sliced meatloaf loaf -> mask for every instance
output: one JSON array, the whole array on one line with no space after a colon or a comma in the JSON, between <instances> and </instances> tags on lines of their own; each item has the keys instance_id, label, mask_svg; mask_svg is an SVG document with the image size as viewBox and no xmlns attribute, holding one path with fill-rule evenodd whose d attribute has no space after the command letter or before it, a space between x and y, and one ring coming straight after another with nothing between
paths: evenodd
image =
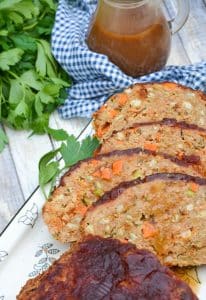
<instances>
[{"instance_id":1,"label":"sliced meatloaf loaf","mask_svg":"<svg viewBox=\"0 0 206 300\"><path fill-rule=\"evenodd\" d=\"M94 119L93 124L97 137L102 141L108 138L115 132L130 127L135 123L139 123L163 120L165 118L173 118L179 121L185 121L190 124L195 124L206 129L206 95L198 91L193 90L177 84L176 83L165 83L137 84L130 88L125 90L123 93L113 95L94 115Z\"/></svg>"},{"instance_id":2,"label":"sliced meatloaf loaf","mask_svg":"<svg viewBox=\"0 0 206 300\"><path fill-rule=\"evenodd\" d=\"M96 202L88 211L82 223L81 229L83 234L97 234L103 237L112 237L133 242L138 248L150 250L157 255L162 263L171 266L189 266L206 264L206 179L191 176L182 174L171 174L164 173L150 175L144 179L140 179L120 184L118 187L107 193Z\"/></svg>"},{"instance_id":3,"label":"sliced meatloaf loaf","mask_svg":"<svg viewBox=\"0 0 206 300\"><path fill-rule=\"evenodd\" d=\"M199 171L202 176L206 176L206 130L202 130L194 126L191 129L191 126L185 123L179 123L174 120L165 120L165 121L152 124L150 123L142 125L137 125L119 132L115 133L102 144L99 153L105 153L114 150L120 150L129 148L140 147L148 150L167 153L192 164L195 169Z\"/></svg>"},{"instance_id":4,"label":"sliced meatloaf loaf","mask_svg":"<svg viewBox=\"0 0 206 300\"><path fill-rule=\"evenodd\" d=\"M55 238L63 242L77 241L79 237L79 225L83 217L89 206L107 191L111 189L121 182L158 172L181 172L196 176L198 173L188 164L166 154L159 155L147 150L143 151L139 148L127 150L115 151L82 161L73 167L62 178L60 186L56 188L44 206L43 211L43 217L45 222L48 226L50 232Z\"/></svg>"},{"instance_id":5,"label":"sliced meatloaf loaf","mask_svg":"<svg viewBox=\"0 0 206 300\"><path fill-rule=\"evenodd\" d=\"M22 289L17 297L18 300L99 300L108 299L119 300L123 299L134 300L141 300L145 299L150 300L198 300L188 285L177 278L169 268L162 266L156 257L150 252L146 250L139 250L133 245L129 243L122 243L117 240L90 236L74 246L71 251L67 252L45 272L34 279L30 279Z\"/></svg>"}]
</instances>

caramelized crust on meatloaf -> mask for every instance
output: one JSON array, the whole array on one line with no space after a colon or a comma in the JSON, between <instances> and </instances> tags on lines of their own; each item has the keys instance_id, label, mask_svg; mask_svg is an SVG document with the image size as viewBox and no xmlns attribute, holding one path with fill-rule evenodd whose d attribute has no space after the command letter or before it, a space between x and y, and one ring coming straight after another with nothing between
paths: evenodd
<instances>
[{"instance_id":1,"label":"caramelized crust on meatloaf","mask_svg":"<svg viewBox=\"0 0 206 300\"><path fill-rule=\"evenodd\" d=\"M179 121L185 121L190 124L195 124L206 129L206 95L198 91L173 83L165 82L167 83L159 83L137 84L130 88L125 90L123 93L113 95L98 111L94 113L94 119L93 123L96 134L99 139L103 141L110 137L115 131L120 131L132 126L135 123L139 123L155 121L160 121L166 118L173 118Z\"/></svg>"},{"instance_id":2,"label":"caramelized crust on meatloaf","mask_svg":"<svg viewBox=\"0 0 206 300\"><path fill-rule=\"evenodd\" d=\"M199 171L202 176L206 176L206 130L184 123L173 120L165 120L161 122L150 122L146 124L138 125L132 127L115 133L102 144L98 152L101 153L106 153L115 150L119 150L137 147L137 146L145 149L149 149L155 152L163 152L175 156L180 159L186 160L187 162L192 164L195 169Z\"/></svg>"},{"instance_id":3,"label":"caramelized crust on meatloaf","mask_svg":"<svg viewBox=\"0 0 206 300\"><path fill-rule=\"evenodd\" d=\"M161 265L155 256L150 252L146 250L139 250L133 245L129 243L122 243L118 240L89 236L80 243L73 246L72 250L66 253L45 272L34 279L30 279L22 289L20 293L17 297L18 300L55 300L94 300L111 299L118 300L122 299L139 300L145 299L150 300L181 300L185 299L190 300L197 300L197 298L193 293L189 286L178 278L166 267Z\"/></svg>"},{"instance_id":4,"label":"caramelized crust on meatloaf","mask_svg":"<svg viewBox=\"0 0 206 300\"><path fill-rule=\"evenodd\" d=\"M151 251L158 256L161 262L170 266L189 266L206 264L206 179L191 176L182 174L171 174L163 173L161 174L154 174L142 179L138 179L120 184L120 185L100 198L88 211L82 224L81 229L83 234L97 234L103 237L110 237L132 241L139 249L146 249Z\"/></svg>"},{"instance_id":5,"label":"caramelized crust on meatloaf","mask_svg":"<svg viewBox=\"0 0 206 300\"><path fill-rule=\"evenodd\" d=\"M48 226L50 232L55 238L63 242L75 241L79 239L80 235L79 229L80 223L89 206L105 193L123 181L130 180L158 172L180 172L196 176L200 175L191 166L183 161L171 156L164 154L158 155L149 150L142 150L138 148L128 150L114 151L110 153L100 155L94 158L84 160L71 168L69 172L65 174L61 181L60 186L55 189L51 196L45 204L43 210L43 217L45 222Z\"/></svg>"}]
</instances>

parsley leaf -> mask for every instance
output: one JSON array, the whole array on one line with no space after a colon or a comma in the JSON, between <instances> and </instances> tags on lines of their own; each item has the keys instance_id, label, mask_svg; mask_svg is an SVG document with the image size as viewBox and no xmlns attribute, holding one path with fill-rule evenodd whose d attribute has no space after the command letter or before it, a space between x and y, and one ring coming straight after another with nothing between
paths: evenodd
<instances>
[{"instance_id":1,"label":"parsley leaf","mask_svg":"<svg viewBox=\"0 0 206 300\"><path fill-rule=\"evenodd\" d=\"M44 50L41 44L39 42L37 45L38 52L37 56L36 65L35 64L37 72L43 77L46 75L46 56L44 52Z\"/></svg>"},{"instance_id":2,"label":"parsley leaf","mask_svg":"<svg viewBox=\"0 0 206 300\"><path fill-rule=\"evenodd\" d=\"M1 0L0 6L0 10L5 10L12 9L14 6L15 5L20 2L22 1L20 0L3 0L2 2Z\"/></svg>"},{"instance_id":3,"label":"parsley leaf","mask_svg":"<svg viewBox=\"0 0 206 300\"><path fill-rule=\"evenodd\" d=\"M60 152L65 163L65 166L69 167L76 163L78 161L80 146L80 142L77 141L75 137L76 136L71 135L67 140L66 143L62 143L60 150Z\"/></svg>"},{"instance_id":4,"label":"parsley leaf","mask_svg":"<svg viewBox=\"0 0 206 300\"><path fill-rule=\"evenodd\" d=\"M82 160L92 156L95 149L99 146L99 142L97 138L93 138L89 136L84 139L81 143L78 141L76 139L72 134L71 137L70 135L66 141L66 142L62 143L60 150L60 152L65 163L65 167L69 167L73 165L80 160Z\"/></svg>"},{"instance_id":5,"label":"parsley leaf","mask_svg":"<svg viewBox=\"0 0 206 300\"><path fill-rule=\"evenodd\" d=\"M99 146L99 142L97 138L95 137L88 136L82 141L79 153L80 159L85 159L92 156L94 152L97 148Z\"/></svg>"},{"instance_id":6,"label":"parsley leaf","mask_svg":"<svg viewBox=\"0 0 206 300\"><path fill-rule=\"evenodd\" d=\"M15 49L8 50L1 53L0 54L0 69L4 70L5 71L10 69L10 66L15 65L21 58L24 52L23 50L18 48L13 48Z\"/></svg>"},{"instance_id":7,"label":"parsley leaf","mask_svg":"<svg viewBox=\"0 0 206 300\"><path fill-rule=\"evenodd\" d=\"M56 180L57 176L66 168L70 167L79 161L88 158L92 156L94 152L99 146L99 142L96 137L87 137L81 142L77 141L73 135L69 135L65 132L61 130L56 130L55 134L57 138L61 139L66 138L66 139L57 150L52 151L46 154L40 159L39 166L39 183L42 190L45 196L45 188L46 184L50 183L51 187L50 191L52 190L53 184ZM60 169L60 161L56 161L56 156L60 153L64 162L64 166ZM54 133L53 129L49 129L50 133L53 131L53 135Z\"/></svg>"},{"instance_id":8,"label":"parsley leaf","mask_svg":"<svg viewBox=\"0 0 206 300\"><path fill-rule=\"evenodd\" d=\"M13 36L11 36L12 41L13 41L15 46L18 48L20 48L25 51L31 51L33 52L37 50L36 40L32 37L27 34L21 33Z\"/></svg>"},{"instance_id":9,"label":"parsley leaf","mask_svg":"<svg viewBox=\"0 0 206 300\"><path fill-rule=\"evenodd\" d=\"M46 198L45 186L48 182L49 183L54 177L55 179L59 172L59 162L55 160L54 160L59 151L59 149L49 152L42 157L39 162L39 183L42 190Z\"/></svg>"},{"instance_id":10,"label":"parsley leaf","mask_svg":"<svg viewBox=\"0 0 206 300\"><path fill-rule=\"evenodd\" d=\"M39 90L43 89L43 85L40 79L34 69L30 69L30 70L25 72L21 75L20 80L23 84L27 85L32 88L38 91L41 91Z\"/></svg>"},{"instance_id":11,"label":"parsley leaf","mask_svg":"<svg viewBox=\"0 0 206 300\"><path fill-rule=\"evenodd\" d=\"M68 139L69 137L69 136L65 130L61 129L56 129L48 128L48 132L52 137L54 139L57 141L63 141Z\"/></svg>"}]
</instances>

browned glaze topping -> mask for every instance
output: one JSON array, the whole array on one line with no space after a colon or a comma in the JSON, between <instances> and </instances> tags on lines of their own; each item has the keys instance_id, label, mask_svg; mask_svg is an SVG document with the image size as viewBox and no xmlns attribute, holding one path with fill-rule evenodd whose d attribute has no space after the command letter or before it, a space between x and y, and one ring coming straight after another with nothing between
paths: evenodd
<instances>
[{"instance_id":1,"label":"browned glaze topping","mask_svg":"<svg viewBox=\"0 0 206 300\"><path fill-rule=\"evenodd\" d=\"M173 272L166 267L161 265L156 256L146 250L139 250L133 245L129 243L123 243L117 240L111 239L105 239L95 236L89 236L82 242L74 246L72 254L64 254L61 259L54 264L43 276L38 277L27 283L17 299L22 300L32 299L34 300L49 299L64 300L62 299L85 300L141 300L145 299L150 300L198 300L188 285L176 277Z\"/></svg>"},{"instance_id":2,"label":"browned glaze topping","mask_svg":"<svg viewBox=\"0 0 206 300\"><path fill-rule=\"evenodd\" d=\"M177 160L181 162L182 160L183 164L194 164L192 165L196 164L200 164L201 158L200 160L200 156L194 155L185 155L184 153L181 160Z\"/></svg>"},{"instance_id":3,"label":"browned glaze topping","mask_svg":"<svg viewBox=\"0 0 206 300\"><path fill-rule=\"evenodd\" d=\"M115 200L118 196L122 194L125 189L138 185L145 183L150 182L157 180L172 181L182 181L189 182L191 181L199 185L206 185L206 180L205 178L195 177L190 175L178 173L158 173L150 175L149 175L142 179L137 179L130 181L120 183L119 185L108 192L107 192L101 197L92 205L91 209L96 206L101 205L107 202Z\"/></svg>"},{"instance_id":4,"label":"browned glaze topping","mask_svg":"<svg viewBox=\"0 0 206 300\"><path fill-rule=\"evenodd\" d=\"M137 123L133 124L133 125L127 129L130 129L142 126L160 125L164 125L173 127L177 127L182 129L195 130L201 132L205 132L206 134L206 129L198 126L199 125L194 124L190 124L185 122L186 121L177 121L176 119L172 118L164 118L163 120L157 121L145 122L141 123ZM117 133L115 130L114 133Z\"/></svg>"},{"instance_id":5,"label":"browned glaze topping","mask_svg":"<svg viewBox=\"0 0 206 300\"><path fill-rule=\"evenodd\" d=\"M128 149L122 150L115 150L111 152L106 153L95 156L95 160L100 160L105 157L105 158L108 157L126 155L130 156L131 155L142 153L155 156L156 155L162 156L162 157L171 161L179 165L185 166L186 167L192 164L199 165L200 163L200 157L195 155L191 155L187 156L188 155L183 155L181 159L179 159L175 156L170 155L165 153L153 151L137 147L137 148ZM66 176L70 176L70 174L80 167L82 163L87 162L93 159L94 158L88 158L86 159L81 161L76 164L70 168L68 172L65 173L60 182L60 186L64 186L64 177Z\"/></svg>"},{"instance_id":6,"label":"browned glaze topping","mask_svg":"<svg viewBox=\"0 0 206 300\"><path fill-rule=\"evenodd\" d=\"M163 120L157 121L145 122L135 123L131 126L127 128L127 130L136 128L145 126L160 125L164 125L172 127L176 127L181 129L194 130L199 132L203 132L206 133L206 129L198 126L199 125L191 124L187 123L183 121L179 122L175 119L164 118ZM119 131L113 131L113 132L112 136L118 132Z\"/></svg>"}]
</instances>

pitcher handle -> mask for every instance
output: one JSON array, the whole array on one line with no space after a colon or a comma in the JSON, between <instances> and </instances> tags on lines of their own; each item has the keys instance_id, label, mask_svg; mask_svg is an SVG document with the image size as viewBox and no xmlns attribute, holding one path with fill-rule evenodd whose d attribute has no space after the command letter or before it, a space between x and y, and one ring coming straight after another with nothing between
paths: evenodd
<instances>
[{"instance_id":1,"label":"pitcher handle","mask_svg":"<svg viewBox=\"0 0 206 300\"><path fill-rule=\"evenodd\" d=\"M184 25L186 22L188 18L190 9L190 4L189 0L177 0L178 4L178 12L175 18L169 21L170 25L171 25L171 29L172 33L173 34L177 33Z\"/></svg>"}]
</instances>

